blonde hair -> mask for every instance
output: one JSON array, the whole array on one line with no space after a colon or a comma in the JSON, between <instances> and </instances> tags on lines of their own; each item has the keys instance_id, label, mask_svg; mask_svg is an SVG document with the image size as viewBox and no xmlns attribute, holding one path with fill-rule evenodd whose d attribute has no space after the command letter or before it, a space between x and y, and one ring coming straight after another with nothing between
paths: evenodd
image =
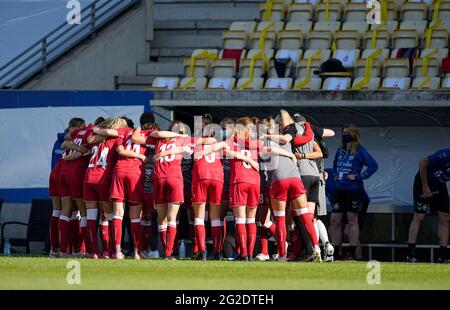
<instances>
[{"instance_id":1,"label":"blonde hair","mask_svg":"<svg viewBox=\"0 0 450 310\"><path fill-rule=\"evenodd\" d=\"M126 120L120 117L111 117L102 122L99 126L100 128L107 129L112 129L125 128L127 127L127 123Z\"/></svg>"},{"instance_id":2,"label":"blonde hair","mask_svg":"<svg viewBox=\"0 0 450 310\"><path fill-rule=\"evenodd\" d=\"M235 126L233 136L236 136L247 139L249 138L250 134L248 127L249 125L254 126L255 124L255 119L254 119L250 117L241 117L236 120L236 125L242 125L240 126Z\"/></svg>"},{"instance_id":3,"label":"blonde hair","mask_svg":"<svg viewBox=\"0 0 450 310\"><path fill-rule=\"evenodd\" d=\"M343 150L347 147L350 151L350 155L354 156L358 148L361 144L361 138L359 128L354 124L344 124L342 128L342 133L344 129L348 129L348 131L352 138L352 141L348 143L345 146L342 142L341 147Z\"/></svg>"},{"instance_id":4,"label":"blonde hair","mask_svg":"<svg viewBox=\"0 0 450 310\"><path fill-rule=\"evenodd\" d=\"M260 134L274 134L275 129L276 125L275 121L271 116L267 118L265 118L260 120L258 124L258 130Z\"/></svg>"},{"instance_id":5,"label":"blonde hair","mask_svg":"<svg viewBox=\"0 0 450 310\"><path fill-rule=\"evenodd\" d=\"M186 134L187 132L187 128L186 130L187 125L182 122L177 120L171 123L168 129L170 131L175 132L179 134Z\"/></svg>"},{"instance_id":6,"label":"blonde hair","mask_svg":"<svg viewBox=\"0 0 450 310\"><path fill-rule=\"evenodd\" d=\"M279 119L279 123L284 127L285 127L293 123L294 123L294 121L292 117L290 116L289 112L283 109L281 109L279 114L280 118Z\"/></svg>"}]
</instances>

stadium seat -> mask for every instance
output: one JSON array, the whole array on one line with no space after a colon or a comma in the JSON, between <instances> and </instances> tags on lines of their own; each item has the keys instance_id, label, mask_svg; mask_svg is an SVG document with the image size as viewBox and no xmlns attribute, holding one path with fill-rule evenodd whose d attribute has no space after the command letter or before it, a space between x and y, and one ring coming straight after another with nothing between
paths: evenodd
<instances>
[{"instance_id":1,"label":"stadium seat","mask_svg":"<svg viewBox=\"0 0 450 310\"><path fill-rule=\"evenodd\" d=\"M431 77L435 77L439 76L440 70L440 63L438 59L436 58L429 58L428 63L426 76L423 75L422 70L424 64L424 60L422 59L414 59L413 66L413 76L416 77L427 77L425 76Z\"/></svg>"},{"instance_id":2,"label":"stadium seat","mask_svg":"<svg viewBox=\"0 0 450 310\"><path fill-rule=\"evenodd\" d=\"M265 49L271 49L275 47L276 43L276 33L272 31L267 31L266 34L264 42ZM253 32L251 36L251 41L250 48L255 49L256 47L256 49L260 47L260 40L262 33L260 32Z\"/></svg>"},{"instance_id":3,"label":"stadium seat","mask_svg":"<svg viewBox=\"0 0 450 310\"><path fill-rule=\"evenodd\" d=\"M286 30L278 33L277 40L277 45L278 49L282 49L297 50L301 49L303 45L303 34L301 31L297 30L293 30L287 31Z\"/></svg>"},{"instance_id":4,"label":"stadium seat","mask_svg":"<svg viewBox=\"0 0 450 310\"><path fill-rule=\"evenodd\" d=\"M398 30L394 32L393 37L393 48L407 48L418 47L419 40L418 38L418 34L416 30Z\"/></svg>"},{"instance_id":5,"label":"stadium seat","mask_svg":"<svg viewBox=\"0 0 450 310\"><path fill-rule=\"evenodd\" d=\"M388 49L382 49L380 54L375 57L375 59L379 60L381 64L384 63L385 59L389 58L390 50ZM375 52L378 51L375 49L364 49L361 55L361 59L366 59Z\"/></svg>"},{"instance_id":6,"label":"stadium seat","mask_svg":"<svg viewBox=\"0 0 450 310\"><path fill-rule=\"evenodd\" d=\"M443 48L437 49L432 48L428 49L423 49L420 54L421 59L422 58L432 53L436 50L438 51L434 53L432 57L437 58L439 61L440 62L449 55L449 51L447 48Z\"/></svg>"},{"instance_id":7,"label":"stadium seat","mask_svg":"<svg viewBox=\"0 0 450 310\"><path fill-rule=\"evenodd\" d=\"M248 36L246 31L224 31L222 36L223 42L223 48L228 49L243 49L247 47L247 42Z\"/></svg>"},{"instance_id":8,"label":"stadium seat","mask_svg":"<svg viewBox=\"0 0 450 310\"><path fill-rule=\"evenodd\" d=\"M285 73L283 77L288 77L291 71L292 67L292 66L297 67L296 66L300 60L301 54L301 50L278 50L275 56L275 59L279 60L284 59L289 59L289 62L286 64L285 69ZM275 66L275 60L271 60L269 66L269 76L272 77L279 77ZM279 67L279 71L280 69L282 67Z\"/></svg>"},{"instance_id":9,"label":"stadium seat","mask_svg":"<svg viewBox=\"0 0 450 310\"><path fill-rule=\"evenodd\" d=\"M330 31L333 33L334 33L340 29L341 23L338 21L320 21L316 22L313 29L316 31Z\"/></svg>"},{"instance_id":10,"label":"stadium seat","mask_svg":"<svg viewBox=\"0 0 450 310\"><path fill-rule=\"evenodd\" d=\"M366 24L367 12L367 8L365 3L349 3L345 6L344 13L344 19L347 21L365 22Z\"/></svg>"},{"instance_id":11,"label":"stadium seat","mask_svg":"<svg viewBox=\"0 0 450 310\"><path fill-rule=\"evenodd\" d=\"M399 29L402 30L416 30L420 38L421 37L424 35L425 30L427 27L427 21L425 20L422 20L418 21L405 21L401 22Z\"/></svg>"},{"instance_id":12,"label":"stadium seat","mask_svg":"<svg viewBox=\"0 0 450 310\"><path fill-rule=\"evenodd\" d=\"M249 77L250 75L250 66L251 60L249 59L243 59L241 62L239 72L240 77ZM254 66L254 77L261 77L264 73L264 65L262 60L256 60Z\"/></svg>"},{"instance_id":13,"label":"stadium seat","mask_svg":"<svg viewBox=\"0 0 450 310\"><path fill-rule=\"evenodd\" d=\"M233 59L217 59L212 62L211 66L212 74L213 77L234 77L236 74L236 61Z\"/></svg>"},{"instance_id":14,"label":"stadium seat","mask_svg":"<svg viewBox=\"0 0 450 310\"><path fill-rule=\"evenodd\" d=\"M359 33L356 31L345 31L341 30L343 31L337 31L334 35L334 41L338 49L358 49L360 48L360 44Z\"/></svg>"},{"instance_id":15,"label":"stadium seat","mask_svg":"<svg viewBox=\"0 0 450 310\"><path fill-rule=\"evenodd\" d=\"M317 90L321 89L322 79L317 77L311 77L308 82L304 85L302 86L301 90ZM305 77L300 77L295 80L293 88L295 91L296 86L300 83L302 83L305 81Z\"/></svg>"},{"instance_id":16,"label":"stadium seat","mask_svg":"<svg viewBox=\"0 0 450 310\"><path fill-rule=\"evenodd\" d=\"M197 59L194 64L194 69L193 76L196 77L204 77L208 75L208 65L207 60L203 59ZM191 58L186 58L185 57L183 67L184 65L184 76L189 77L190 77Z\"/></svg>"},{"instance_id":17,"label":"stadium seat","mask_svg":"<svg viewBox=\"0 0 450 310\"><path fill-rule=\"evenodd\" d=\"M272 6L269 18L270 21L279 21L283 19L284 19L284 3L273 3ZM267 9L267 4L263 2L260 6L260 18L261 20L265 20L266 13Z\"/></svg>"},{"instance_id":18,"label":"stadium seat","mask_svg":"<svg viewBox=\"0 0 450 310\"><path fill-rule=\"evenodd\" d=\"M259 90L263 88L264 84L264 78L254 77L253 81L243 89L250 90ZM241 86L248 81L249 78L247 77L245 78L240 78L237 83L236 88L236 89L240 89Z\"/></svg>"},{"instance_id":19,"label":"stadium seat","mask_svg":"<svg viewBox=\"0 0 450 310\"><path fill-rule=\"evenodd\" d=\"M247 55L247 59L251 59L254 55L260 52L260 50L258 49L252 49L248 51ZM274 57L274 50L272 49L266 49L265 52L266 58L269 60Z\"/></svg>"},{"instance_id":20,"label":"stadium seat","mask_svg":"<svg viewBox=\"0 0 450 310\"><path fill-rule=\"evenodd\" d=\"M254 32L256 29L256 22L252 21L237 21L232 23L229 29L231 31L244 31L246 32L249 37L253 31Z\"/></svg>"},{"instance_id":21,"label":"stadium seat","mask_svg":"<svg viewBox=\"0 0 450 310\"><path fill-rule=\"evenodd\" d=\"M450 32L450 20L441 20L441 22L438 28L436 29L443 29L447 31L448 32Z\"/></svg>"},{"instance_id":22,"label":"stadium seat","mask_svg":"<svg viewBox=\"0 0 450 310\"><path fill-rule=\"evenodd\" d=\"M313 25L311 21L305 21L301 22L288 22L286 25L285 30L289 31L293 30L297 30L302 31L302 32L304 36L312 30L312 25Z\"/></svg>"},{"instance_id":23,"label":"stadium seat","mask_svg":"<svg viewBox=\"0 0 450 310\"><path fill-rule=\"evenodd\" d=\"M365 77L366 71L366 59L361 59L356 62L354 69L355 76L359 78L360 77ZM381 75L381 61L377 59L375 59L372 64L372 68L371 77L380 77Z\"/></svg>"},{"instance_id":24,"label":"stadium seat","mask_svg":"<svg viewBox=\"0 0 450 310\"><path fill-rule=\"evenodd\" d=\"M208 89L217 89L230 90L234 88L236 80L234 78L230 78L214 77L215 78L211 78L208 84Z\"/></svg>"},{"instance_id":25,"label":"stadium seat","mask_svg":"<svg viewBox=\"0 0 450 310\"><path fill-rule=\"evenodd\" d=\"M419 55L420 50L416 48L414 49L412 49L408 52L414 52L414 54L409 56L407 55L399 56L399 51L401 55L401 52L405 53L405 48L399 48L397 49L393 49L390 54L390 58L417 58Z\"/></svg>"},{"instance_id":26,"label":"stadium seat","mask_svg":"<svg viewBox=\"0 0 450 310\"><path fill-rule=\"evenodd\" d=\"M398 28L398 21L393 20L389 20L386 24L376 25L372 25L370 26L370 30L384 30L388 31L391 36Z\"/></svg>"},{"instance_id":27,"label":"stadium seat","mask_svg":"<svg viewBox=\"0 0 450 310\"><path fill-rule=\"evenodd\" d=\"M349 68L354 67L355 64L359 57L360 51L359 49L337 49L333 54L333 58L339 59L342 63L344 67Z\"/></svg>"},{"instance_id":28,"label":"stadium seat","mask_svg":"<svg viewBox=\"0 0 450 310\"><path fill-rule=\"evenodd\" d=\"M383 66L383 73L385 77L389 77L398 78L408 77L410 74L410 66L409 59L403 59L386 59Z\"/></svg>"},{"instance_id":29,"label":"stadium seat","mask_svg":"<svg viewBox=\"0 0 450 310\"><path fill-rule=\"evenodd\" d=\"M263 21L265 22L260 22L257 27L256 31L262 31L266 28L273 24L270 28L268 28L269 31L273 31L277 33L284 29L284 22L267 22Z\"/></svg>"},{"instance_id":30,"label":"stadium seat","mask_svg":"<svg viewBox=\"0 0 450 310\"><path fill-rule=\"evenodd\" d=\"M438 19L440 19L444 21L450 21L450 2L446 2L442 1L439 10ZM433 7L431 12L431 16L432 16L434 11L434 7Z\"/></svg>"},{"instance_id":31,"label":"stadium seat","mask_svg":"<svg viewBox=\"0 0 450 310\"><path fill-rule=\"evenodd\" d=\"M350 78L349 78L330 77L328 78L324 80L322 89L331 91L332 90L336 91L337 90L346 90L350 88L351 80Z\"/></svg>"},{"instance_id":32,"label":"stadium seat","mask_svg":"<svg viewBox=\"0 0 450 310\"><path fill-rule=\"evenodd\" d=\"M284 74L278 72L282 69L279 67L278 66L279 71L277 71L277 67L275 65L275 60L272 59L269 64L269 77L277 77L281 78L290 77L290 75L293 64L291 60L287 63L285 67Z\"/></svg>"},{"instance_id":33,"label":"stadium seat","mask_svg":"<svg viewBox=\"0 0 450 310\"><path fill-rule=\"evenodd\" d=\"M390 44L390 36L388 31L384 30L377 30L376 33L375 44L374 48L383 48L381 49L389 48ZM372 42L373 30L367 32L364 36L364 44L363 44L366 49L371 48L372 48Z\"/></svg>"},{"instance_id":34,"label":"stadium seat","mask_svg":"<svg viewBox=\"0 0 450 310\"><path fill-rule=\"evenodd\" d=\"M411 82L410 78L400 78L394 77L396 78L384 78L382 84L382 89L402 89L402 90L410 88L409 87Z\"/></svg>"},{"instance_id":35,"label":"stadium seat","mask_svg":"<svg viewBox=\"0 0 450 310\"><path fill-rule=\"evenodd\" d=\"M441 82L439 77L433 77L428 79L424 77L418 77L413 80L412 89L426 89L435 90L439 88ZM427 82L425 82L423 81L427 80Z\"/></svg>"},{"instance_id":36,"label":"stadium seat","mask_svg":"<svg viewBox=\"0 0 450 310\"><path fill-rule=\"evenodd\" d=\"M331 51L330 49L309 49L304 52L303 59L305 59L305 60L316 54L318 50L320 50L320 60L321 62L325 62L327 60L331 57Z\"/></svg>"},{"instance_id":37,"label":"stadium seat","mask_svg":"<svg viewBox=\"0 0 450 310\"><path fill-rule=\"evenodd\" d=\"M363 37L368 30L369 28L369 24L366 22L351 21L347 21L342 24L342 30L345 31L357 31L360 37Z\"/></svg>"},{"instance_id":38,"label":"stadium seat","mask_svg":"<svg viewBox=\"0 0 450 310\"><path fill-rule=\"evenodd\" d=\"M216 49L196 49L192 52L191 57L193 57L199 55L200 53L207 52L208 54L215 55L217 56L218 52L218 50Z\"/></svg>"},{"instance_id":39,"label":"stadium seat","mask_svg":"<svg viewBox=\"0 0 450 310\"><path fill-rule=\"evenodd\" d=\"M280 49L276 52L275 57L276 59L283 58L289 58L293 61L292 62L296 64L301 59L302 55L302 50L298 49L299 50L289 49Z\"/></svg>"},{"instance_id":40,"label":"stadium seat","mask_svg":"<svg viewBox=\"0 0 450 310\"><path fill-rule=\"evenodd\" d=\"M307 45L308 49L326 49L330 48L332 41L332 33L329 31L312 31L308 33L307 38Z\"/></svg>"},{"instance_id":41,"label":"stadium seat","mask_svg":"<svg viewBox=\"0 0 450 310\"><path fill-rule=\"evenodd\" d=\"M448 77L444 78L442 81L441 88L446 89L450 89L450 78Z\"/></svg>"},{"instance_id":42,"label":"stadium seat","mask_svg":"<svg viewBox=\"0 0 450 310\"><path fill-rule=\"evenodd\" d=\"M413 2L406 2L401 6L400 13L400 17L402 21L415 21L426 20L427 18L427 8L425 3L417 2L411 3Z\"/></svg>"},{"instance_id":43,"label":"stadium seat","mask_svg":"<svg viewBox=\"0 0 450 310\"><path fill-rule=\"evenodd\" d=\"M197 77L192 84L189 85L187 89L192 90L201 90L206 88L207 84L207 79L203 77ZM189 82L190 82L191 78L183 78L180 83L179 87L180 89L184 89L185 85Z\"/></svg>"},{"instance_id":44,"label":"stadium seat","mask_svg":"<svg viewBox=\"0 0 450 310\"><path fill-rule=\"evenodd\" d=\"M293 82L292 78L268 78L266 82L264 87L265 89L282 90L288 90L292 88L292 84Z\"/></svg>"},{"instance_id":45,"label":"stadium seat","mask_svg":"<svg viewBox=\"0 0 450 310\"><path fill-rule=\"evenodd\" d=\"M325 3L321 3L317 5L316 10L316 14L315 19L318 21L339 21L341 17L341 8L340 4L336 3L329 3L328 8L328 20L326 17L326 5Z\"/></svg>"},{"instance_id":46,"label":"stadium seat","mask_svg":"<svg viewBox=\"0 0 450 310\"><path fill-rule=\"evenodd\" d=\"M368 82L360 87L359 89L364 90L376 90L380 88L381 80L381 78L377 77L371 77ZM359 84L363 79L364 81L364 77L359 77L355 78L352 84L352 88Z\"/></svg>"},{"instance_id":47,"label":"stadium seat","mask_svg":"<svg viewBox=\"0 0 450 310\"><path fill-rule=\"evenodd\" d=\"M173 77L157 77L153 80L152 85L151 89L152 88L161 89L165 89L172 90L178 87L179 82L179 78Z\"/></svg>"},{"instance_id":48,"label":"stadium seat","mask_svg":"<svg viewBox=\"0 0 450 310\"><path fill-rule=\"evenodd\" d=\"M306 3L302 4L298 3L293 3L289 5L289 6L287 14L287 20L292 21L305 21L312 20L313 18L314 9L312 4Z\"/></svg>"},{"instance_id":49,"label":"stadium seat","mask_svg":"<svg viewBox=\"0 0 450 310\"><path fill-rule=\"evenodd\" d=\"M296 76L300 78L308 77L307 76L307 60L305 59L298 61L296 68ZM318 70L322 62L320 61L322 60L312 60L310 68L310 76L313 76L313 71Z\"/></svg>"},{"instance_id":50,"label":"stadium seat","mask_svg":"<svg viewBox=\"0 0 450 310\"><path fill-rule=\"evenodd\" d=\"M430 44L429 48L447 48L448 46L448 31L444 29L432 29L431 32L430 40ZM423 39L422 47L426 48L426 37L424 34Z\"/></svg>"}]
</instances>

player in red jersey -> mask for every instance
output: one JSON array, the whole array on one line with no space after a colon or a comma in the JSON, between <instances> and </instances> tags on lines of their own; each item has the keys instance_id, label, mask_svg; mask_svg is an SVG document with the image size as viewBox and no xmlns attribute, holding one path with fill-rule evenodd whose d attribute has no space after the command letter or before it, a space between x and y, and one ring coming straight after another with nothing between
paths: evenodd
<instances>
[{"instance_id":1,"label":"player in red jersey","mask_svg":"<svg viewBox=\"0 0 450 310\"><path fill-rule=\"evenodd\" d=\"M213 242L214 252L214 259L220 259L223 243L223 231L221 223L221 209L223 193L224 179L223 166L221 161L222 157L222 150L229 147L226 142L222 142L209 144L217 141L208 141L205 139L214 137L217 131L221 135L221 128L215 129L211 127L212 119L209 117L203 117L202 128L203 141L197 144L194 148L194 165L192 171L192 200L195 217L194 222L195 232L195 236L198 243L199 259L206 260L206 236L204 220L205 216L206 203L209 203L209 210L211 221L211 231Z\"/></svg>"},{"instance_id":2,"label":"player in red jersey","mask_svg":"<svg viewBox=\"0 0 450 310\"><path fill-rule=\"evenodd\" d=\"M66 257L71 251L73 247L74 256L84 256L85 249L83 240L86 235L86 210L83 198L83 184L84 176L89 160L89 155L87 145L87 137L91 134L93 125L89 124L88 126L84 126L69 132L66 136L66 141L61 146L69 152L64 157L64 163L60 172L60 185L61 191L63 212L59 222L60 236L61 256ZM81 227L81 236L80 233L80 222L77 215L79 211L82 217Z\"/></svg>"},{"instance_id":3,"label":"player in red jersey","mask_svg":"<svg viewBox=\"0 0 450 310\"><path fill-rule=\"evenodd\" d=\"M91 148L91 156L88 167L85 174L84 185L84 196L87 212L87 235L88 251L87 256L91 258L98 258L97 233L97 220L99 207L100 205L103 213L101 224L101 234L103 253L104 258L110 258L109 247L109 239L108 228L104 220L107 217L103 214L109 214L113 212L113 205L109 198L109 194L113 170L117 161L118 154L114 150L115 141L118 136L117 129L127 127L126 121L118 117L114 117L106 120L93 129L94 135L89 136L87 140Z\"/></svg>"},{"instance_id":4,"label":"player in red jersey","mask_svg":"<svg viewBox=\"0 0 450 310\"><path fill-rule=\"evenodd\" d=\"M155 205L158 216L158 229L165 254L166 259L175 259L172 254L175 239L177 231L177 226L176 221L179 208L184 201L183 188L183 177L181 169L181 161L184 153L191 155L192 153L191 147L187 145L191 144L191 138L184 135L187 131L187 126L179 121L175 121L170 125L169 130L179 135L178 137L162 139L159 139L156 146L154 159L155 163L153 179L153 186Z\"/></svg>"},{"instance_id":5,"label":"player in red jersey","mask_svg":"<svg viewBox=\"0 0 450 310\"><path fill-rule=\"evenodd\" d=\"M51 248L49 256L52 257L58 257L59 255L60 244L59 239L59 220L61 215L62 205L61 199L60 180L60 172L64 161L62 157L58 162L53 168L50 175L49 180L49 195L52 200L52 206L53 210L49 225L50 229L50 238ZM84 125L84 120L77 118L72 118L69 122L68 128L65 132L69 132ZM70 210L66 210L65 214L69 215ZM63 157L67 155L66 151L63 153Z\"/></svg>"}]
</instances>

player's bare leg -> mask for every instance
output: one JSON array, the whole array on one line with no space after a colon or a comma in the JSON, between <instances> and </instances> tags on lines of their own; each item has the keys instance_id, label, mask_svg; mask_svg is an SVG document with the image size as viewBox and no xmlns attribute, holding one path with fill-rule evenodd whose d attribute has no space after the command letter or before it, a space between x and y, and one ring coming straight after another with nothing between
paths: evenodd
<instances>
[{"instance_id":1,"label":"player's bare leg","mask_svg":"<svg viewBox=\"0 0 450 310\"><path fill-rule=\"evenodd\" d=\"M238 236L237 240L240 248L240 257L237 259L247 261L248 259L247 246L247 242L246 219L246 206L236 206L234 207L233 208L233 214L235 218L235 223L237 236Z\"/></svg>"},{"instance_id":2,"label":"player's bare leg","mask_svg":"<svg viewBox=\"0 0 450 310\"><path fill-rule=\"evenodd\" d=\"M86 201L85 204L86 208L87 228L85 239L87 251L87 257L90 258L94 258L94 259L98 258L97 231L97 227L98 207L99 205L97 201Z\"/></svg>"},{"instance_id":3,"label":"player's bare leg","mask_svg":"<svg viewBox=\"0 0 450 310\"><path fill-rule=\"evenodd\" d=\"M139 259L141 258L140 253L141 248L140 244L141 238L141 221L142 205L140 204L134 204L129 206L129 213L131 224L131 228L133 243L134 255L134 259Z\"/></svg>"},{"instance_id":4,"label":"player's bare leg","mask_svg":"<svg viewBox=\"0 0 450 310\"><path fill-rule=\"evenodd\" d=\"M126 257L125 256L122 252L121 246L122 238L122 222L124 214L124 203L121 201L115 201L114 203L114 207L113 228L113 233L114 251L115 253L113 254L115 258L119 259L123 259Z\"/></svg>"},{"instance_id":5,"label":"player's bare leg","mask_svg":"<svg viewBox=\"0 0 450 310\"><path fill-rule=\"evenodd\" d=\"M60 197L51 197L52 203L52 215L51 217L49 226L50 230L50 240L51 248L50 252L49 257L54 258L59 257L60 242L59 241L59 232L58 225L61 214L62 205Z\"/></svg>"}]
</instances>

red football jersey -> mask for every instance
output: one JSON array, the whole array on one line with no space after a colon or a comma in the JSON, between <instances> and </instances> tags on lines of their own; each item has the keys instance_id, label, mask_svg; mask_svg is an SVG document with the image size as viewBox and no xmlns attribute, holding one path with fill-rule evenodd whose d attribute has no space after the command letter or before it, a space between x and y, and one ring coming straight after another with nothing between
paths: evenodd
<instances>
[{"instance_id":1,"label":"red football jersey","mask_svg":"<svg viewBox=\"0 0 450 310\"><path fill-rule=\"evenodd\" d=\"M230 177L230 183L241 183L241 182L259 185L260 181L260 177L259 172L254 169L250 164L240 160L234 159L230 159L230 166L231 170ZM253 148L249 149L242 145L234 141L227 141L229 146L232 151L238 152L247 157L249 157L257 162L258 162L258 148Z\"/></svg>"},{"instance_id":2,"label":"red football jersey","mask_svg":"<svg viewBox=\"0 0 450 310\"><path fill-rule=\"evenodd\" d=\"M116 140L114 147L115 151L121 144L127 151L132 151L139 154L146 155L147 153L147 149L145 145L136 144L132 143L131 138L133 133L133 129L127 128L117 129L119 136ZM144 164L140 159L121 156L120 155L116 164L116 170L120 171L124 171L132 173L144 173Z\"/></svg>"},{"instance_id":3,"label":"red football jersey","mask_svg":"<svg viewBox=\"0 0 450 310\"><path fill-rule=\"evenodd\" d=\"M221 161L223 153L221 149L219 152L212 152L208 154L204 155L199 159L195 159L195 160L192 172L192 179L195 180L205 180L203 179L212 180L216 180L222 182L224 181L224 175L222 161ZM195 148L195 152L199 152L205 150L211 149L211 145L200 145Z\"/></svg>"},{"instance_id":4,"label":"red football jersey","mask_svg":"<svg viewBox=\"0 0 450 310\"><path fill-rule=\"evenodd\" d=\"M93 124L89 124L88 126L80 128L73 130L70 134L73 143L79 146L83 145L89 148L87 144L87 138L93 134ZM86 152L83 156L75 160L65 161L64 165L64 169L75 171L82 170L84 171L87 167L90 157L90 152ZM73 154L74 150L69 151L62 156Z\"/></svg>"},{"instance_id":5,"label":"red football jersey","mask_svg":"<svg viewBox=\"0 0 450 310\"><path fill-rule=\"evenodd\" d=\"M181 166L181 162L184 154L177 154L163 157L154 164L154 169L153 180L158 179L162 179L170 177L183 178ZM188 145L191 139L190 137L186 138L177 137L168 140L166 139L159 139L156 144L155 153L156 154L178 147L185 145Z\"/></svg>"},{"instance_id":6,"label":"red football jersey","mask_svg":"<svg viewBox=\"0 0 450 310\"><path fill-rule=\"evenodd\" d=\"M91 147L91 156L85 176L85 183L94 183L101 184L106 182L108 178L111 179L112 177L112 172L116 164L118 158L118 154L114 148L117 138L111 138L106 140Z\"/></svg>"}]
</instances>

